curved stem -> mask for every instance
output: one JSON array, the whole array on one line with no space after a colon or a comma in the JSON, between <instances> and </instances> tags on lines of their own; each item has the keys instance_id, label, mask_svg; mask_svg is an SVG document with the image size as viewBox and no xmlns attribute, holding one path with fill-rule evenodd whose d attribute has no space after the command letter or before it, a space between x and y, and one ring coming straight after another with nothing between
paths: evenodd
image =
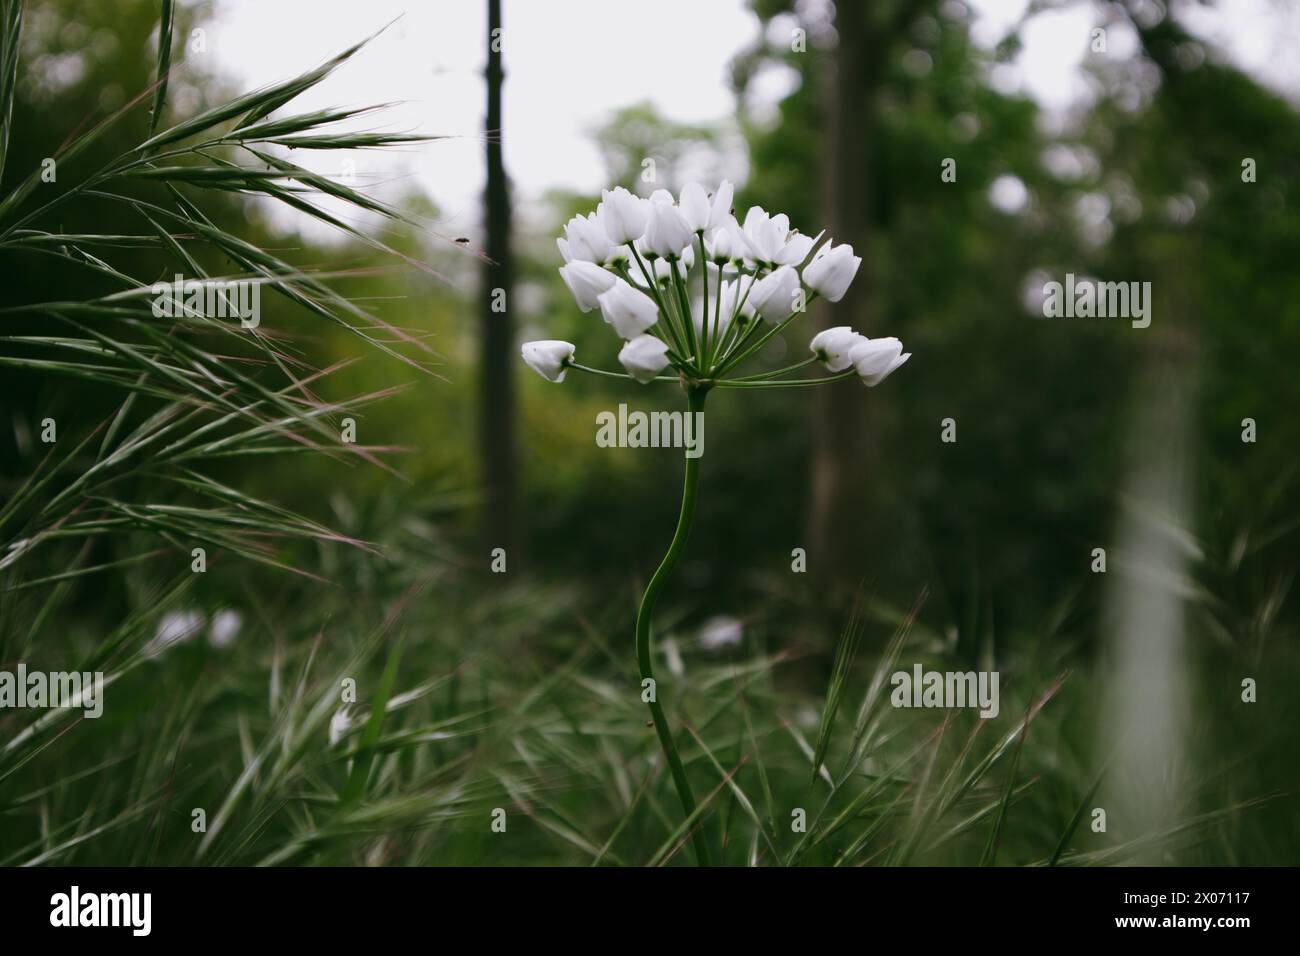
<instances>
[{"instance_id":1,"label":"curved stem","mask_svg":"<svg viewBox=\"0 0 1300 956\"><path fill-rule=\"evenodd\" d=\"M694 515L700 458L686 457L684 482L679 520L671 543L658 568L650 580L643 595L636 621L636 651L641 678L653 680L650 625L656 599L667 578L675 566L689 538ZM656 682L648 705L661 746L666 758L687 819L696 813L696 803L659 699L659 688ZM710 855L704 833L698 822L693 826L692 839L698 864L710 865ZM706 392L700 388L688 391L688 414L701 413Z\"/></svg>"}]
</instances>

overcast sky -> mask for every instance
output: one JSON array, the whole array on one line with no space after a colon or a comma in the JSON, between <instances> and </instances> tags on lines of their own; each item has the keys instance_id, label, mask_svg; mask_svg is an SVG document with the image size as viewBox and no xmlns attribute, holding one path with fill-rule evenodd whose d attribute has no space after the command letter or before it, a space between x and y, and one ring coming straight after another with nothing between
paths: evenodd
<instances>
[{"instance_id":1,"label":"overcast sky","mask_svg":"<svg viewBox=\"0 0 1300 956\"><path fill-rule=\"evenodd\" d=\"M353 157L359 181L384 193L412 178L440 204L445 215L440 232L472 232L483 178L482 143L485 2L474 0L214 0L207 52L218 71L247 86L267 84L311 67L367 34L393 24L350 64L294 104L302 108L401 101L383 121L386 128L456 137L409 149L396 159L372 152ZM735 114L726 72L734 55L756 39L760 27L744 0L659 0L651 5L625 0L504 0L505 157L524 209L547 188L599 189L605 171L588 132L618 107L649 99L672 120L714 120ZM1225 10L1201 12L1194 20L1198 33L1218 39L1244 67L1291 93L1297 88L1296 17L1292 0L1224 0ZM1066 11L1037 16L1025 34L1025 48L1014 67L1000 72L998 83L1024 89L1048 106L1062 107L1088 92L1079 65L1086 54L1095 10L1082 1ZM1029 0L974 0L977 40L993 44L1022 13ZM759 101L775 102L787 90L788 78L773 73L760 84ZM343 157L331 153L311 160L316 169L336 173ZM1129 37L1108 36L1111 51L1120 56L1132 45Z\"/></svg>"}]
</instances>

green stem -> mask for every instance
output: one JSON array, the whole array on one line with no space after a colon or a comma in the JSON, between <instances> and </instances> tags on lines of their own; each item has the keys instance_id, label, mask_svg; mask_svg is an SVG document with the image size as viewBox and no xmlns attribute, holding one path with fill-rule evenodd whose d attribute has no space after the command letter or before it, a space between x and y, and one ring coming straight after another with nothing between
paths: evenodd
<instances>
[{"instance_id":1,"label":"green stem","mask_svg":"<svg viewBox=\"0 0 1300 956\"><path fill-rule=\"evenodd\" d=\"M701 326L703 342L701 348L702 353L697 367L703 372L710 367L712 353L717 343L713 340L717 334L717 329L710 326L710 311L708 275L708 261L704 239L704 231L697 232L702 279L703 286Z\"/></svg>"},{"instance_id":2,"label":"green stem","mask_svg":"<svg viewBox=\"0 0 1300 956\"><path fill-rule=\"evenodd\" d=\"M721 380L714 383L715 387L740 388L773 388L796 387L813 387L851 378L857 374L855 369L851 368L839 374L813 379L770 381Z\"/></svg>"},{"instance_id":3,"label":"green stem","mask_svg":"<svg viewBox=\"0 0 1300 956\"><path fill-rule=\"evenodd\" d=\"M671 333L666 320L658 321L647 329L647 333L652 335L664 342L668 347L668 354L675 364L686 364L679 351L675 351L675 339L670 337ZM625 264L618 264L614 267L618 273L633 289L637 288ZM662 318L662 307L660 306L660 317ZM657 296L655 300L658 306Z\"/></svg>"},{"instance_id":4,"label":"green stem","mask_svg":"<svg viewBox=\"0 0 1300 956\"><path fill-rule=\"evenodd\" d=\"M806 309L793 311L785 320L770 329L755 342L751 345L746 346L744 340L732 351L740 354L734 354L724 361L721 366L715 373L719 376L724 375L760 349L774 336L782 331L797 317L807 311ZM817 292L812 292L805 300L805 307L817 299Z\"/></svg>"},{"instance_id":5,"label":"green stem","mask_svg":"<svg viewBox=\"0 0 1300 956\"><path fill-rule=\"evenodd\" d=\"M626 381L637 381L626 373L618 373L586 366L573 362L568 362L565 367L597 375L619 379ZM658 376L651 381L661 381L680 382L680 376Z\"/></svg>"},{"instance_id":6,"label":"green stem","mask_svg":"<svg viewBox=\"0 0 1300 956\"><path fill-rule=\"evenodd\" d=\"M743 296L739 296L732 313L727 343L719 362L715 362L712 371L715 375L721 365L725 364L733 352L740 347L754 326L749 324L743 329L739 328L738 321L752 291L754 283L758 280L761 267L757 266L752 272L745 271L743 265L738 267L736 282L740 283L745 276L749 277L750 281L746 288ZM754 325L760 324L758 317L753 316Z\"/></svg>"},{"instance_id":7,"label":"green stem","mask_svg":"<svg viewBox=\"0 0 1300 956\"><path fill-rule=\"evenodd\" d=\"M672 318L661 295L652 269L648 270L644 262L633 244L629 243L629 248L646 282L648 290L658 305L663 324L683 358L682 364L685 365L684 357L687 351L683 344L673 323Z\"/></svg>"},{"instance_id":8,"label":"green stem","mask_svg":"<svg viewBox=\"0 0 1300 956\"><path fill-rule=\"evenodd\" d=\"M718 273L714 314L715 318L715 331L717 338L708 365L709 373L717 366L715 361L722 352L731 334L734 316L729 317L729 324L724 329L721 323L721 315L724 280L724 264L719 264Z\"/></svg>"},{"instance_id":9,"label":"green stem","mask_svg":"<svg viewBox=\"0 0 1300 956\"><path fill-rule=\"evenodd\" d=\"M730 381L741 381L773 380L780 376L807 366L820 360L814 355L802 361L783 368L772 371L743 376Z\"/></svg>"},{"instance_id":10,"label":"green stem","mask_svg":"<svg viewBox=\"0 0 1300 956\"><path fill-rule=\"evenodd\" d=\"M675 288L683 325L686 331L692 352L693 367L701 370L705 368L701 354L700 341L695 328L691 309L683 278L678 269L678 259L669 260L672 282Z\"/></svg>"},{"instance_id":11,"label":"green stem","mask_svg":"<svg viewBox=\"0 0 1300 956\"><path fill-rule=\"evenodd\" d=\"M679 519L671 544L645 590L636 619L636 651L641 678L653 680L651 635L650 628L655 602L667 578L675 566L688 540L693 522L700 462L700 457L686 457L684 482ZM648 705L661 747L667 760L685 815L688 819L695 813L696 803L659 699L659 688L657 682ZM702 827L697 822L691 832L698 864L711 865L709 850ZM688 414L702 412L706 392L702 389L691 389L688 393Z\"/></svg>"}]
</instances>

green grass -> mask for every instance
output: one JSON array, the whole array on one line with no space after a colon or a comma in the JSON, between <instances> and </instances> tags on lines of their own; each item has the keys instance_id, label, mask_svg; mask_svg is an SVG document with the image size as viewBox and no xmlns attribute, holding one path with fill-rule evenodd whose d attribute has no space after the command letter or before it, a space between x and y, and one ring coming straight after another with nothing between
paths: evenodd
<instances>
[{"instance_id":1,"label":"green grass","mask_svg":"<svg viewBox=\"0 0 1300 956\"><path fill-rule=\"evenodd\" d=\"M1091 833L1086 812L1102 771L1090 741L1097 688L1078 672L1046 681L1028 673L1007 682L1000 717L986 722L966 712L896 710L888 703L888 676L900 657L942 665L929 636L907 615L882 653L835 668L841 705L816 715L822 699L781 686L788 655L751 651L729 657L684 646L670 714L700 805L686 827L642 703L629 641L632 595L603 607L589 595L515 585L492 587L431 557L423 579L381 578L375 589L304 581L285 586L273 603L259 604L234 646L218 649L199 634L148 660L136 655L110 670L104 717L94 722L65 711L22 723L36 728L17 744L8 719L0 769L5 863L154 864L687 865L691 832L697 827L723 865L1113 864L1154 849L1168 862L1218 858L1216 843L1251 825L1259 794L1189 813L1165 831L1130 839ZM185 581L177 589L140 587L149 611L124 644L143 645L158 611L189 600ZM329 731L348 677L358 690L348 729L332 746ZM864 602L864 617L852 626L868 640L884 636L884 610ZM206 833L191 830L195 808L206 813ZM497 809L505 811L505 833L491 827ZM357 551L348 569L376 559ZM91 621L71 641L89 640Z\"/></svg>"}]
</instances>

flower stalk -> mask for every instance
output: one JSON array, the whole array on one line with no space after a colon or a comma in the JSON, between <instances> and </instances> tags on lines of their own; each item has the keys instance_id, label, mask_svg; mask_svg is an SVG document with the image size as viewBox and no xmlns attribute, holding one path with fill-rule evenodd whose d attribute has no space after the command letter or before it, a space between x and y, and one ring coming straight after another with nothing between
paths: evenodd
<instances>
[{"instance_id":1,"label":"flower stalk","mask_svg":"<svg viewBox=\"0 0 1300 956\"><path fill-rule=\"evenodd\" d=\"M556 339L524 343L521 356L543 379L560 384L569 370L639 382L679 381L688 398L688 416L702 414L706 393L715 386L735 389L813 387L856 376L869 388L879 384L910 358L897 338L870 339L846 326L821 331L810 343L810 357L780 369L741 375L730 374L794 322L818 296L836 303L843 297L862 263L849 246L806 236L790 228L788 217L752 207L741 224L730 210L734 187L724 180L712 196L697 184L687 184L678 198L661 189L645 200L620 187L604 193L595 213L570 219L556 245L565 261L559 272L582 312L597 310L624 343L618 354L622 374L577 363L574 344ZM687 820L698 863L709 865L710 852L690 783L667 721L653 673L652 615L658 598L689 540L696 505L700 457L687 455L678 522L671 543L642 595L635 626L635 652L654 727ZM810 380L781 377L818 362L832 374ZM709 267L716 269L715 307L710 311ZM694 290L700 291L698 317L692 307Z\"/></svg>"},{"instance_id":2,"label":"flower stalk","mask_svg":"<svg viewBox=\"0 0 1300 956\"><path fill-rule=\"evenodd\" d=\"M657 599L668 577L675 567L689 539L694 519L700 463L700 457L686 457L682 496L678 522L669 547L644 591L636 619L635 642L638 665L642 681L654 681L651 621ZM653 723L687 819L696 813L696 802L660 701L658 685L655 681L648 703ZM701 865L711 865L708 844L702 826L696 824L691 835L697 862ZM688 415L702 412L707 389L702 387L688 388Z\"/></svg>"}]
</instances>

